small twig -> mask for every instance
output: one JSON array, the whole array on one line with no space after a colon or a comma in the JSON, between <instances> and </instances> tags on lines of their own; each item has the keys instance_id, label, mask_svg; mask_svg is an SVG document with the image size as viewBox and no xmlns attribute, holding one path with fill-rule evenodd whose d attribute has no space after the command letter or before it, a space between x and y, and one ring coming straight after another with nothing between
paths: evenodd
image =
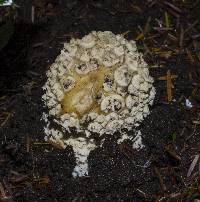
<instances>
[{"instance_id":1,"label":"small twig","mask_svg":"<svg viewBox=\"0 0 200 202\"><path fill-rule=\"evenodd\" d=\"M172 100L172 88L171 73L169 69L167 72L167 90L168 102L171 102Z\"/></svg>"},{"instance_id":2,"label":"small twig","mask_svg":"<svg viewBox=\"0 0 200 202\"><path fill-rule=\"evenodd\" d=\"M133 11L135 11L135 12L140 14L141 12L142 14L142 10L139 6L131 4L132 5L130 5Z\"/></svg>"},{"instance_id":3,"label":"small twig","mask_svg":"<svg viewBox=\"0 0 200 202\"><path fill-rule=\"evenodd\" d=\"M195 50L195 54L197 57L200 62L200 58L199 49L198 45L196 41L193 41L192 43Z\"/></svg>"},{"instance_id":4,"label":"small twig","mask_svg":"<svg viewBox=\"0 0 200 202\"><path fill-rule=\"evenodd\" d=\"M38 179L37 181L39 185L46 185L50 183L50 180L48 176L44 176L44 177Z\"/></svg>"},{"instance_id":5,"label":"small twig","mask_svg":"<svg viewBox=\"0 0 200 202\"><path fill-rule=\"evenodd\" d=\"M166 1L163 3L175 11L179 13L182 13L181 9L175 6L169 2Z\"/></svg>"},{"instance_id":6,"label":"small twig","mask_svg":"<svg viewBox=\"0 0 200 202\"><path fill-rule=\"evenodd\" d=\"M33 46L33 48L37 48L44 45L44 42L41 42L33 44L32 48Z\"/></svg>"},{"instance_id":7,"label":"small twig","mask_svg":"<svg viewBox=\"0 0 200 202\"><path fill-rule=\"evenodd\" d=\"M164 181L160 173L160 172L157 167L154 167L155 174L156 174L159 180L162 190L165 191L167 190L166 185L165 186Z\"/></svg>"},{"instance_id":8,"label":"small twig","mask_svg":"<svg viewBox=\"0 0 200 202\"><path fill-rule=\"evenodd\" d=\"M140 40L144 39L145 35L144 37L144 33L141 27L142 26L138 26L138 27L140 31L140 35L139 33L135 40L138 41L136 40Z\"/></svg>"},{"instance_id":9,"label":"small twig","mask_svg":"<svg viewBox=\"0 0 200 202\"><path fill-rule=\"evenodd\" d=\"M152 58L153 56L153 55L148 47L144 41L143 43L145 50L146 50L144 55L149 54Z\"/></svg>"},{"instance_id":10,"label":"small twig","mask_svg":"<svg viewBox=\"0 0 200 202\"><path fill-rule=\"evenodd\" d=\"M157 0L152 0L154 1L150 1L150 3L148 5L149 9L150 8L154 5L155 5Z\"/></svg>"},{"instance_id":11,"label":"small twig","mask_svg":"<svg viewBox=\"0 0 200 202\"><path fill-rule=\"evenodd\" d=\"M33 5L31 8L31 20L32 24L34 24L35 18L35 7Z\"/></svg>"},{"instance_id":12,"label":"small twig","mask_svg":"<svg viewBox=\"0 0 200 202\"><path fill-rule=\"evenodd\" d=\"M168 153L170 155L174 158L179 161L181 161L181 157L173 151L172 150L171 151L169 147L165 147L165 149Z\"/></svg>"},{"instance_id":13,"label":"small twig","mask_svg":"<svg viewBox=\"0 0 200 202\"><path fill-rule=\"evenodd\" d=\"M199 20L197 20L189 26L184 32L184 34L191 30L195 25L199 23Z\"/></svg>"},{"instance_id":14,"label":"small twig","mask_svg":"<svg viewBox=\"0 0 200 202\"><path fill-rule=\"evenodd\" d=\"M37 145L50 145L50 143L48 142L35 142L32 144Z\"/></svg>"},{"instance_id":15,"label":"small twig","mask_svg":"<svg viewBox=\"0 0 200 202\"><path fill-rule=\"evenodd\" d=\"M173 198L175 198L181 195L181 193L179 192L177 193L171 193L170 196L171 200Z\"/></svg>"},{"instance_id":16,"label":"small twig","mask_svg":"<svg viewBox=\"0 0 200 202\"><path fill-rule=\"evenodd\" d=\"M179 45L181 49L183 45L184 34L183 27L181 25L180 34L180 38Z\"/></svg>"},{"instance_id":17,"label":"small twig","mask_svg":"<svg viewBox=\"0 0 200 202\"><path fill-rule=\"evenodd\" d=\"M134 153L134 150L125 143L121 143L119 146L120 151L128 158L132 157Z\"/></svg>"},{"instance_id":18,"label":"small twig","mask_svg":"<svg viewBox=\"0 0 200 202\"><path fill-rule=\"evenodd\" d=\"M166 11L165 14L165 24L168 29L170 26L168 13Z\"/></svg>"},{"instance_id":19,"label":"small twig","mask_svg":"<svg viewBox=\"0 0 200 202\"><path fill-rule=\"evenodd\" d=\"M200 125L200 120L195 120L191 122L194 124L199 125Z\"/></svg>"},{"instance_id":20,"label":"small twig","mask_svg":"<svg viewBox=\"0 0 200 202\"><path fill-rule=\"evenodd\" d=\"M7 122L10 118L12 114L13 113L8 112L4 112L3 111L2 116L5 115L6 115L6 116L4 120L0 125L0 127L3 127Z\"/></svg>"},{"instance_id":21,"label":"small twig","mask_svg":"<svg viewBox=\"0 0 200 202\"><path fill-rule=\"evenodd\" d=\"M144 34L146 34L149 30L149 25L151 21L151 16L149 16L145 25L144 30Z\"/></svg>"},{"instance_id":22,"label":"small twig","mask_svg":"<svg viewBox=\"0 0 200 202\"><path fill-rule=\"evenodd\" d=\"M177 37L176 37L170 33L168 33L169 40L170 39L174 41L177 41L178 40Z\"/></svg>"},{"instance_id":23,"label":"small twig","mask_svg":"<svg viewBox=\"0 0 200 202\"><path fill-rule=\"evenodd\" d=\"M154 27L153 29L157 31L172 31L173 29L174 28L166 27Z\"/></svg>"},{"instance_id":24,"label":"small twig","mask_svg":"<svg viewBox=\"0 0 200 202\"><path fill-rule=\"evenodd\" d=\"M122 37L123 35L124 37L130 33L130 30L126 30L128 31L122 33Z\"/></svg>"},{"instance_id":25,"label":"small twig","mask_svg":"<svg viewBox=\"0 0 200 202\"><path fill-rule=\"evenodd\" d=\"M194 39L198 39L200 36L200 34L195 34L197 35L192 35L191 38Z\"/></svg>"},{"instance_id":26,"label":"small twig","mask_svg":"<svg viewBox=\"0 0 200 202\"><path fill-rule=\"evenodd\" d=\"M199 163L198 169L199 175L200 177L200 161Z\"/></svg>"},{"instance_id":27,"label":"small twig","mask_svg":"<svg viewBox=\"0 0 200 202\"><path fill-rule=\"evenodd\" d=\"M188 171L187 176L188 177L190 177L192 172L194 169L199 159L199 155L195 155L195 157L192 162Z\"/></svg>"},{"instance_id":28,"label":"small twig","mask_svg":"<svg viewBox=\"0 0 200 202\"><path fill-rule=\"evenodd\" d=\"M15 175L9 180L13 183L20 183L24 181L28 178L28 175L24 175L14 171L11 171L11 174Z\"/></svg>"},{"instance_id":29,"label":"small twig","mask_svg":"<svg viewBox=\"0 0 200 202\"><path fill-rule=\"evenodd\" d=\"M186 139L187 142L194 134L195 134L197 126L197 124L195 124L194 127L194 129L192 133L191 132L191 136L190 134ZM198 120L199 118L200 116L198 116Z\"/></svg>"},{"instance_id":30,"label":"small twig","mask_svg":"<svg viewBox=\"0 0 200 202\"><path fill-rule=\"evenodd\" d=\"M6 198L6 194L3 186L1 182L0 183L0 191L2 198Z\"/></svg>"},{"instance_id":31,"label":"small twig","mask_svg":"<svg viewBox=\"0 0 200 202\"><path fill-rule=\"evenodd\" d=\"M26 142L26 152L29 153L30 151L31 146L31 142L32 142L30 137L28 136L27 135Z\"/></svg>"},{"instance_id":32,"label":"small twig","mask_svg":"<svg viewBox=\"0 0 200 202\"><path fill-rule=\"evenodd\" d=\"M186 52L189 59L193 64L195 60L194 59L194 58L191 53L189 49L188 51L188 48L186 48Z\"/></svg>"},{"instance_id":33,"label":"small twig","mask_svg":"<svg viewBox=\"0 0 200 202\"><path fill-rule=\"evenodd\" d=\"M57 143L54 142L50 140L47 141L53 146L58 149L64 149L65 148L63 142L61 141Z\"/></svg>"},{"instance_id":34,"label":"small twig","mask_svg":"<svg viewBox=\"0 0 200 202\"><path fill-rule=\"evenodd\" d=\"M162 80L166 80L167 84L167 96L168 102L171 102L172 100L172 85L173 87L172 83L172 79L175 79L179 76L175 75L172 75L170 70L167 71L167 76L160 77L157 79Z\"/></svg>"},{"instance_id":35,"label":"small twig","mask_svg":"<svg viewBox=\"0 0 200 202\"><path fill-rule=\"evenodd\" d=\"M147 196L146 193L139 189L136 189L136 191L138 191L146 200Z\"/></svg>"}]
</instances>

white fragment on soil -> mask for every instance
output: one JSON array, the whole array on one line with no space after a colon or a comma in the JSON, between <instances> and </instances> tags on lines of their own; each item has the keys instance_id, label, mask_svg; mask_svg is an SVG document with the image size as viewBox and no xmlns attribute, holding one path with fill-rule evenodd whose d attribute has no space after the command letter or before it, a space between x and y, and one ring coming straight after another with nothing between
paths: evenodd
<instances>
[{"instance_id":1,"label":"white fragment on soil","mask_svg":"<svg viewBox=\"0 0 200 202\"><path fill-rule=\"evenodd\" d=\"M118 139L117 143L119 144L123 142L125 140L131 140L133 143L132 147L137 150L142 149L144 146L142 142L142 135L140 129L139 131L135 131L135 133L133 130L133 136L128 135L128 133L124 132L123 132L121 137Z\"/></svg>"},{"instance_id":2,"label":"white fragment on soil","mask_svg":"<svg viewBox=\"0 0 200 202\"><path fill-rule=\"evenodd\" d=\"M189 99L186 99L185 104L187 108L192 108L193 106Z\"/></svg>"},{"instance_id":3,"label":"white fragment on soil","mask_svg":"<svg viewBox=\"0 0 200 202\"><path fill-rule=\"evenodd\" d=\"M138 52L135 41L128 41L121 35L116 35L109 31L101 32L94 31L80 39L71 39L70 43L65 43L60 55L56 59L47 72L47 81L43 87L44 93L42 99L45 105L48 109L48 113L43 115L42 119L46 123L44 130L46 135L45 140L50 140L59 143L64 147L68 146L72 146L75 154L77 166L74 168L73 177L88 175L88 166L87 159L90 152L97 147L97 143L92 138L99 136L101 146L105 138L105 135L117 132L120 136L118 143L126 139L132 140L134 148L139 149L143 147L141 132L136 130L136 128L150 112L149 105L152 105L155 95L155 89L152 84L154 80L149 74L148 64L143 59L142 54ZM59 127L52 128L55 124ZM126 134L125 130L130 132Z\"/></svg>"},{"instance_id":4,"label":"white fragment on soil","mask_svg":"<svg viewBox=\"0 0 200 202\"><path fill-rule=\"evenodd\" d=\"M144 146L142 142L142 136L141 131L138 131L136 136L133 140L133 148L138 149L138 150L143 148Z\"/></svg>"}]
</instances>

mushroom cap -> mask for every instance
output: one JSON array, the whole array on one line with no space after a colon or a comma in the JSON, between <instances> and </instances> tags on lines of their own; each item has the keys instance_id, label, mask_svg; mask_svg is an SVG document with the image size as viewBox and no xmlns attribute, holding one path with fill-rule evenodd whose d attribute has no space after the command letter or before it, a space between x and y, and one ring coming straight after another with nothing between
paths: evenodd
<instances>
[{"instance_id":1,"label":"mushroom cap","mask_svg":"<svg viewBox=\"0 0 200 202\"><path fill-rule=\"evenodd\" d=\"M121 35L116 35L109 31L101 32L94 31L80 39L71 39L69 43L65 43L60 55L57 57L55 62L47 73L47 81L43 88L46 93L42 98L49 110L50 115L56 116L56 123L61 124L64 131L70 132L69 127L75 127L77 131L87 131L87 137L90 138L90 132L94 132L100 135L104 133L111 133L129 125L128 129L137 125L149 114L149 110L148 105L153 103L155 95L155 89L153 86L153 78L149 75L149 71L141 53L138 52L135 41L128 41ZM61 115L62 110L68 116Z\"/></svg>"}]
</instances>

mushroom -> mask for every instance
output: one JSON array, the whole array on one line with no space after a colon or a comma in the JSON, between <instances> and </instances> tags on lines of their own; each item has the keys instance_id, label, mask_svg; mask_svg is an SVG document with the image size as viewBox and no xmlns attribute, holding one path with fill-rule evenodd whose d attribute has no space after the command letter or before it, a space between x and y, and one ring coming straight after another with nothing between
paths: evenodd
<instances>
[{"instance_id":1,"label":"mushroom","mask_svg":"<svg viewBox=\"0 0 200 202\"><path fill-rule=\"evenodd\" d=\"M97 141L101 146L107 133L112 134L117 131L119 132L119 143L126 139L135 139L130 135L126 134L124 129L133 130L130 134L137 132L137 127L146 116L150 113L148 105L152 105L155 95L155 89L153 86L153 79L149 74L149 70L142 54L137 51L136 41L127 41L123 35L116 35L109 31L101 32L94 31L80 39L71 39L69 43L65 43L63 49L60 54L47 72L47 81L43 87L44 93L42 99L49 112L42 118L45 122L44 131L46 135L45 140L49 139L60 144L64 147L70 145L73 147L76 159L76 166L74 169L73 176L83 176L88 174L88 169L87 158L91 150L96 148ZM91 138L98 137L96 142ZM54 124L61 127L54 128Z\"/></svg>"}]
</instances>

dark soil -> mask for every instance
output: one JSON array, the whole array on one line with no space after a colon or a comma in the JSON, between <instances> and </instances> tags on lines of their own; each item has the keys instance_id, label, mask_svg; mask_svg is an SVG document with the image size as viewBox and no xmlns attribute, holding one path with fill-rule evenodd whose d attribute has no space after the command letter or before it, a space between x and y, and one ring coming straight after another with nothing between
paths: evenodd
<instances>
[{"instance_id":1,"label":"dark soil","mask_svg":"<svg viewBox=\"0 0 200 202\"><path fill-rule=\"evenodd\" d=\"M159 4L152 5L152 1L98 0L74 1L36 0L32 3L35 7L34 24L31 24L26 11L30 8L30 2L24 5L22 1L18 1L19 5L23 5L19 10L20 22L15 24L15 32L7 46L0 51L0 162L0 201L27 202L60 202L68 201L72 202L95 201L128 201L192 201L200 198L198 194L199 180L198 162L190 177L186 177L193 158L200 153L200 130L198 124L193 124L194 120L199 120L199 103L198 96L191 97L194 107L189 110L185 104L185 99L190 97L194 88L194 83L200 83L198 56L192 64L186 59L186 55L182 53L163 58L158 55L146 54L146 60L151 64L163 64L159 66L150 68L151 75L155 78L156 98L150 114L140 126L145 148L139 151L133 150L128 143L123 143L119 148L114 137L108 137L102 148L95 149L89 156L89 176L74 179L71 174L75 164L75 160L72 148L60 149L53 145L44 143L43 123L40 119L44 109L41 101L42 87L46 79L45 73L60 51L65 41L69 41L71 37L81 37L93 30L109 30L115 33L122 33L130 31L125 38L134 39L138 36L138 26L144 28L150 16L152 25L156 24L156 19L162 19L166 8ZM167 69L179 77L173 81L173 102L167 102L166 81L158 81L159 77L166 75ZM198 18L198 4L193 7L192 2L183 12L181 19L187 15L191 23ZM196 76L190 79L191 67ZM142 45L144 41L138 40L138 48ZM184 49L191 44L186 40ZM176 23L178 18L172 18L172 23Z\"/></svg>"}]
</instances>

